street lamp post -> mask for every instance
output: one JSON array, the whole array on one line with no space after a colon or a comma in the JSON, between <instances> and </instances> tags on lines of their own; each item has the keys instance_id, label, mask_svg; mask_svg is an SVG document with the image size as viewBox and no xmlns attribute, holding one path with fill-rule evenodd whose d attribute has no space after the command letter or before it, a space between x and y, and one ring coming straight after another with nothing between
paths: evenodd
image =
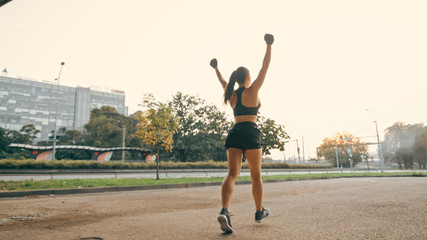
<instances>
[{"instance_id":1,"label":"street lamp post","mask_svg":"<svg viewBox=\"0 0 427 240\"><path fill-rule=\"evenodd\" d=\"M350 163L350 168L353 169L353 165L352 152L349 142L351 139L347 136L346 135L345 139L347 143L347 150L349 157L349 159L348 159Z\"/></svg>"},{"instance_id":2,"label":"street lamp post","mask_svg":"<svg viewBox=\"0 0 427 240\"><path fill-rule=\"evenodd\" d=\"M381 173L383 173L384 169L384 159L382 153L382 148L380 143L378 129L378 125L376 120L372 121L375 123L376 130L376 134L378 147L378 153L380 160ZM370 111L370 109L366 109L366 111ZM374 120L376 118L375 116Z\"/></svg>"},{"instance_id":3,"label":"street lamp post","mask_svg":"<svg viewBox=\"0 0 427 240\"><path fill-rule=\"evenodd\" d=\"M378 154L380 159L381 173L383 173L384 169L384 161L382 153L382 150L379 138L378 130L378 126L377 121L372 121L375 123L376 129L377 140L378 148Z\"/></svg>"},{"instance_id":4,"label":"street lamp post","mask_svg":"<svg viewBox=\"0 0 427 240\"><path fill-rule=\"evenodd\" d=\"M124 149L125 145L126 127L127 126L123 125L122 130L122 146ZM126 151L122 150L122 162L126 161L125 160L125 152Z\"/></svg>"},{"instance_id":5,"label":"street lamp post","mask_svg":"<svg viewBox=\"0 0 427 240\"><path fill-rule=\"evenodd\" d=\"M303 159L303 163L305 163L305 155L304 140L304 136L302 136L302 145Z\"/></svg>"},{"instance_id":6,"label":"street lamp post","mask_svg":"<svg viewBox=\"0 0 427 240\"><path fill-rule=\"evenodd\" d=\"M339 168L339 164L338 153L337 148L337 144L335 141L335 152L336 156L337 168Z\"/></svg>"},{"instance_id":7,"label":"street lamp post","mask_svg":"<svg viewBox=\"0 0 427 240\"><path fill-rule=\"evenodd\" d=\"M285 140L284 143L287 143L291 141L296 141L297 146L298 160L298 164L301 164L300 154L300 150L298 142L298 139L294 139L290 140Z\"/></svg>"},{"instance_id":8,"label":"street lamp post","mask_svg":"<svg viewBox=\"0 0 427 240\"><path fill-rule=\"evenodd\" d=\"M56 146L57 128L57 122L58 112L59 94L59 88L60 78L62 70L63 67L65 63L63 62L61 62L61 66L59 74L57 80L58 81L57 86L57 96L55 117L54 130L53 146L52 159L53 161L55 158L56 150Z\"/></svg>"}]
</instances>

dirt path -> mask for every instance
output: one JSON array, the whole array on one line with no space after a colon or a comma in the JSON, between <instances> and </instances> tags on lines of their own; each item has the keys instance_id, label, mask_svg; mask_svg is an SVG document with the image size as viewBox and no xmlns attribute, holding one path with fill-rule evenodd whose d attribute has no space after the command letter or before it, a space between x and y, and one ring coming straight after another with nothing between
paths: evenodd
<instances>
[{"instance_id":1,"label":"dirt path","mask_svg":"<svg viewBox=\"0 0 427 240\"><path fill-rule=\"evenodd\" d=\"M236 185L232 203L232 223L235 230L233 234L225 235L221 233L216 217L220 209L220 186L186 189L174 189L57 196L32 197L8 199L0 199L0 239L226 239L427 239L427 178L403 177L405 178L360 178L300 181L265 184L264 204L272 209L272 215L261 224L254 223L254 205L252 199L250 185Z\"/></svg>"}]
</instances>

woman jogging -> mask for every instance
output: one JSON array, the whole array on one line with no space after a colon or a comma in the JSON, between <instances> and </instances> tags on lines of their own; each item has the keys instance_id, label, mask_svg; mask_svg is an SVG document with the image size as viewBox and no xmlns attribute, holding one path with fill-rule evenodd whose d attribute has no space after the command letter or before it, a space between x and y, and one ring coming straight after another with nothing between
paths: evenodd
<instances>
[{"instance_id":1,"label":"woman jogging","mask_svg":"<svg viewBox=\"0 0 427 240\"><path fill-rule=\"evenodd\" d=\"M222 184L221 194L222 200L222 209L218 217L219 222L222 230L227 233L233 232L230 217L229 207L236 180L240 172L241 168L243 153L245 155L249 165L252 182L252 192L256 208L255 221L260 222L270 215L270 210L262 206L263 190L263 185L261 177L262 154L261 143L261 134L256 124L257 114L260 107L260 102L258 98L258 93L263 83L270 63L271 55L271 46L274 41L273 35L267 34L263 37L267 45L266 51L261 69L257 77L252 84L248 69L241 67L237 68L231 75L228 84L223 78L218 68L218 64L216 59L212 59L210 64L215 70L217 76L224 90L224 102L229 103L232 108L234 113L235 125L228 134L225 145L227 149L228 173ZM234 91L234 87L237 81L239 88Z\"/></svg>"}]
</instances>

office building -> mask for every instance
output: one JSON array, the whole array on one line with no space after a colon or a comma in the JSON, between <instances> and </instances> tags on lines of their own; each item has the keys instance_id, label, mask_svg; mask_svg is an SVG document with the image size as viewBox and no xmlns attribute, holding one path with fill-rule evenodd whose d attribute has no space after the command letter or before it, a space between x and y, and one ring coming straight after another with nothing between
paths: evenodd
<instances>
[{"instance_id":1,"label":"office building","mask_svg":"<svg viewBox=\"0 0 427 240\"><path fill-rule=\"evenodd\" d=\"M0 127L13 130L20 130L22 126L29 124L33 124L40 132L37 137L36 141L44 141L48 140L49 135L54 129L56 118L57 120L57 130L62 128L69 129L82 130L85 124L89 122L90 111L95 108L99 108L103 106L111 106L116 108L118 112L127 116L128 114L125 104L125 97L124 92L119 90L101 91L97 91L92 88L63 86L53 82L27 80L23 79L0 76Z\"/></svg>"}]
</instances>

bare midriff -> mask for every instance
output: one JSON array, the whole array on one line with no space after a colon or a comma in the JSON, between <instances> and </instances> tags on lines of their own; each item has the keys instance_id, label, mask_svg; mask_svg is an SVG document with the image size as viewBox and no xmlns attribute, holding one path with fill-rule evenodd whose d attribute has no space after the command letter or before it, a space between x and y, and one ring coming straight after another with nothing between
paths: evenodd
<instances>
[{"instance_id":1,"label":"bare midriff","mask_svg":"<svg viewBox=\"0 0 427 240\"><path fill-rule=\"evenodd\" d=\"M256 123L257 119L257 116L255 115L243 115L241 116L236 116L234 117L235 121L235 123L246 122L252 122Z\"/></svg>"}]
</instances>

